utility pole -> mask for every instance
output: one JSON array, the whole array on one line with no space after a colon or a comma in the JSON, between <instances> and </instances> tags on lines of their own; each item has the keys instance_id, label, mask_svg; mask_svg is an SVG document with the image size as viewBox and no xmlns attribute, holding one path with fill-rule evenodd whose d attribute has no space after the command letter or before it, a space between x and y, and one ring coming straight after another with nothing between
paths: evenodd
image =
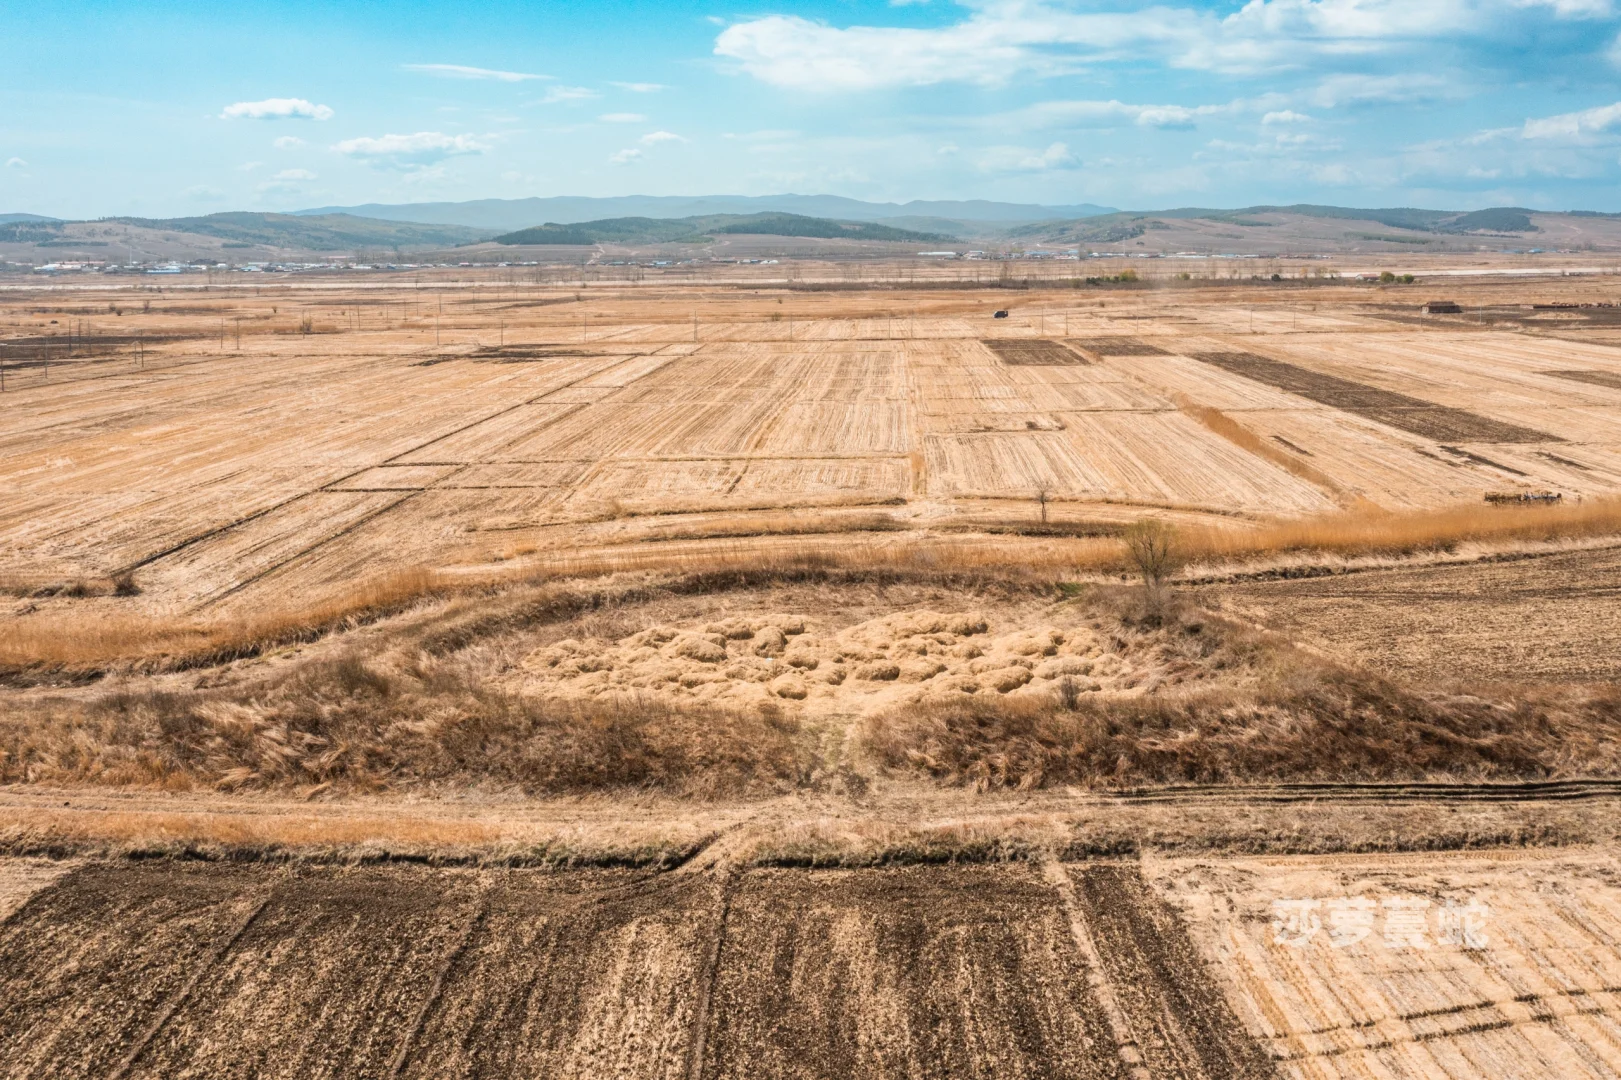
<instances>
[{"instance_id":1,"label":"utility pole","mask_svg":"<svg viewBox=\"0 0 1621 1080\"><path fill-rule=\"evenodd\" d=\"M697 343L699 339L698 332L698 319L697 312L693 311L693 342Z\"/></svg>"},{"instance_id":2,"label":"utility pole","mask_svg":"<svg viewBox=\"0 0 1621 1080\"><path fill-rule=\"evenodd\" d=\"M241 350L241 318L239 315L235 320L236 338L235 343L236 349L239 353Z\"/></svg>"}]
</instances>

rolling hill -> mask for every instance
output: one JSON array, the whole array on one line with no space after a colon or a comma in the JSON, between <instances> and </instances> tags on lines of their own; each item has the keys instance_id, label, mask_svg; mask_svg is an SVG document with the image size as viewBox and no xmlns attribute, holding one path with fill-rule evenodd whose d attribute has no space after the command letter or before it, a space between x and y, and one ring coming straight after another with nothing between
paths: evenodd
<instances>
[{"instance_id":1,"label":"rolling hill","mask_svg":"<svg viewBox=\"0 0 1621 1080\"><path fill-rule=\"evenodd\" d=\"M916 228L919 219L932 219L930 229L961 233L960 223L997 224L1077 218L1113 212L1113 208L1086 204L1056 206L976 200L915 200L905 203L876 203L836 196L783 194L768 196L628 196L601 198L566 196L389 205L373 203L351 206L333 206L291 211L292 216L346 214L376 219L431 223L453 223L500 232L520 229L538 222L573 224L627 217L667 220L702 216L783 213L849 221L881 222L899 227Z\"/></svg>"},{"instance_id":2,"label":"rolling hill","mask_svg":"<svg viewBox=\"0 0 1621 1080\"><path fill-rule=\"evenodd\" d=\"M936 242L952 239L945 234L921 232L868 222L848 222L777 212L748 215L703 215L671 220L642 217L613 218L569 224L551 222L495 237L494 242L505 245L589 245L603 242L627 243L701 242L714 234L765 235L875 241Z\"/></svg>"}]
</instances>

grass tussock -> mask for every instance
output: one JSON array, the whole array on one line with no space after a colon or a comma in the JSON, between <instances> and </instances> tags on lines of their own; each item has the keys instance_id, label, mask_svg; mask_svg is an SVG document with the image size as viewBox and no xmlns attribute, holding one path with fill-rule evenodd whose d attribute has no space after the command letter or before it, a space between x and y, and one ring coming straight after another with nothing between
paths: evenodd
<instances>
[{"instance_id":1,"label":"grass tussock","mask_svg":"<svg viewBox=\"0 0 1621 1080\"><path fill-rule=\"evenodd\" d=\"M772 789L794 783L803 766L796 722L773 712L747 713L698 708L680 709L659 701L537 700L487 688L466 671L425 658L393 667L352 657L308 663L249 694L148 691L112 694L86 705L62 703L0 720L0 783L97 784L185 789L190 788L370 791L442 785L492 785L536 794L638 789L711 796Z\"/></svg>"}]
</instances>

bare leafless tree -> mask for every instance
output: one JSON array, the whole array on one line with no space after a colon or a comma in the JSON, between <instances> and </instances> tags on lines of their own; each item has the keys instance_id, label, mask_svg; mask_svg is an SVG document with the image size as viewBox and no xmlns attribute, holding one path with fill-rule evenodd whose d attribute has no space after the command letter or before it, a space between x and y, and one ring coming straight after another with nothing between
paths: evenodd
<instances>
[{"instance_id":1,"label":"bare leafless tree","mask_svg":"<svg viewBox=\"0 0 1621 1080\"><path fill-rule=\"evenodd\" d=\"M1159 593L1165 579L1176 571L1182 559L1174 527L1158 519L1148 518L1134 523L1124 533L1128 556L1141 574L1145 588L1152 593Z\"/></svg>"}]
</instances>

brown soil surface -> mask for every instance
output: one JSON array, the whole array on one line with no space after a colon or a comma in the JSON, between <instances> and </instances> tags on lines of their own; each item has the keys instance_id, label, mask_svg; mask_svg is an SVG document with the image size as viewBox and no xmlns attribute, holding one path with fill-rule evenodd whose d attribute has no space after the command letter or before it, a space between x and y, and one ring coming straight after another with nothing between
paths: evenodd
<instances>
[{"instance_id":1,"label":"brown soil surface","mask_svg":"<svg viewBox=\"0 0 1621 1080\"><path fill-rule=\"evenodd\" d=\"M0 925L0 1072L15 1077L625 1076L630 1077L1105 1077L1121 1075L1116 1044L1097 1008L1053 890L1029 869L985 867L815 872L791 871L645 876L599 872L475 872L399 868L300 871L159 865L91 867L71 875ZM1179 983L1207 977L1189 956L1171 962L1196 966L1160 973Z\"/></svg>"},{"instance_id":2,"label":"brown soil surface","mask_svg":"<svg viewBox=\"0 0 1621 1080\"><path fill-rule=\"evenodd\" d=\"M1218 589L1215 594L1257 620L1336 655L1419 682L1476 679L1510 682L1621 680L1621 548L1569 552L1511 561L1372 571L1348 575L1250 583Z\"/></svg>"},{"instance_id":3,"label":"brown soil surface","mask_svg":"<svg viewBox=\"0 0 1621 1080\"><path fill-rule=\"evenodd\" d=\"M1611 849L1338 856L1149 858L1139 863L1006 864L853 870L697 868L667 872L198 865L169 862L92 864L66 874L0 923L0 1073L9 1077L735 1077L1293 1077L1606 1076L1621 1066L1613 1034L1621 1012L1621 872ZM1280 938L1275 901L1317 900L1322 926L1303 946ZM1332 921L1329 907L1355 900L1374 917ZM1444 913L1474 904L1468 939ZM1403 903L1420 914L1405 930L1386 920Z\"/></svg>"}]
</instances>

